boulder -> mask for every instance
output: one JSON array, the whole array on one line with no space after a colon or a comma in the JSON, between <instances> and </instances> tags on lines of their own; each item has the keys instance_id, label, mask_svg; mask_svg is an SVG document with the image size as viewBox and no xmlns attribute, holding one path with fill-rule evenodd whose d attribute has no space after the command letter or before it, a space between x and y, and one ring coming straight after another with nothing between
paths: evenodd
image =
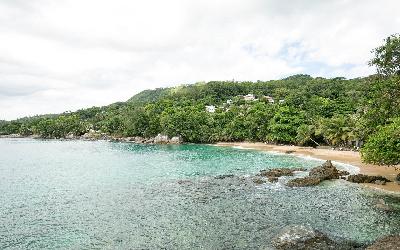
<instances>
[{"instance_id":1,"label":"boulder","mask_svg":"<svg viewBox=\"0 0 400 250\"><path fill-rule=\"evenodd\" d=\"M321 181L321 179L314 177L305 177L301 178L296 178L288 181L288 182L286 185L290 187L300 187L313 186L318 185Z\"/></svg>"},{"instance_id":2,"label":"boulder","mask_svg":"<svg viewBox=\"0 0 400 250\"><path fill-rule=\"evenodd\" d=\"M328 249L335 243L326 236L326 235L308 226L295 225L293 226L289 226L282 229L278 235L273 238L272 244L275 248L283 250L302 249Z\"/></svg>"},{"instance_id":3,"label":"boulder","mask_svg":"<svg viewBox=\"0 0 400 250\"><path fill-rule=\"evenodd\" d=\"M400 172L395 178L395 182L400 185Z\"/></svg>"},{"instance_id":4,"label":"boulder","mask_svg":"<svg viewBox=\"0 0 400 250\"><path fill-rule=\"evenodd\" d=\"M347 180L350 182L357 183L374 183L377 181L382 181L389 182L391 181L386 178L381 176L372 176L361 174L358 174L354 175L350 175Z\"/></svg>"},{"instance_id":5,"label":"boulder","mask_svg":"<svg viewBox=\"0 0 400 250\"><path fill-rule=\"evenodd\" d=\"M171 144L179 144L183 143L183 141L181 137L179 136L175 136L173 137L169 140L170 145Z\"/></svg>"},{"instance_id":6,"label":"boulder","mask_svg":"<svg viewBox=\"0 0 400 250\"><path fill-rule=\"evenodd\" d=\"M390 236L386 236L378 240L374 243L368 247L367 246L366 250L400 250L400 235L392 235Z\"/></svg>"},{"instance_id":7,"label":"boulder","mask_svg":"<svg viewBox=\"0 0 400 250\"><path fill-rule=\"evenodd\" d=\"M321 181L326 180L335 179L339 179L341 175L345 175L349 173L346 171L340 171L335 167L333 165L331 161L329 160L328 159L325 163L318 167L316 167L310 170L309 175L310 177L319 178Z\"/></svg>"},{"instance_id":8,"label":"boulder","mask_svg":"<svg viewBox=\"0 0 400 250\"><path fill-rule=\"evenodd\" d=\"M154 141L153 142L157 144L167 144L169 141L169 139L167 135L158 134L154 139Z\"/></svg>"},{"instance_id":9,"label":"boulder","mask_svg":"<svg viewBox=\"0 0 400 250\"><path fill-rule=\"evenodd\" d=\"M143 137L137 136L135 137L134 138L134 142L137 143L144 143L145 141L145 139Z\"/></svg>"}]
</instances>

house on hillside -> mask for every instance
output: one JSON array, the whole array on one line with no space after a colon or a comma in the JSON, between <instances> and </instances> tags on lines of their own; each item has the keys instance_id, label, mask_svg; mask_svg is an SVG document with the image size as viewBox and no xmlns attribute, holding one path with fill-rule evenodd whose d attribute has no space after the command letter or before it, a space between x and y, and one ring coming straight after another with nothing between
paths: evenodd
<instances>
[{"instance_id":1,"label":"house on hillside","mask_svg":"<svg viewBox=\"0 0 400 250\"><path fill-rule=\"evenodd\" d=\"M273 104L274 103L276 102L274 101L273 97L269 96L264 96L264 97L268 102L269 103Z\"/></svg>"},{"instance_id":2,"label":"house on hillside","mask_svg":"<svg viewBox=\"0 0 400 250\"><path fill-rule=\"evenodd\" d=\"M243 97L245 101L254 101L255 100L255 96L252 94L247 94L247 95Z\"/></svg>"},{"instance_id":3,"label":"house on hillside","mask_svg":"<svg viewBox=\"0 0 400 250\"><path fill-rule=\"evenodd\" d=\"M214 113L216 111L216 107L213 105L208 105L210 106L205 106L207 112L212 113Z\"/></svg>"},{"instance_id":4,"label":"house on hillside","mask_svg":"<svg viewBox=\"0 0 400 250\"><path fill-rule=\"evenodd\" d=\"M286 101L284 99L280 99L279 102L279 104L282 104Z\"/></svg>"}]
</instances>

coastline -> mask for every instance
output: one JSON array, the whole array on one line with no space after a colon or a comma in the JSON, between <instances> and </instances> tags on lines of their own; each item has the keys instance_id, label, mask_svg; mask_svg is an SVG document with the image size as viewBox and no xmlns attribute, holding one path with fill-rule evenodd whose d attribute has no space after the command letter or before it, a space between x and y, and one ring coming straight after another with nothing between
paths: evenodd
<instances>
[{"instance_id":1,"label":"coastline","mask_svg":"<svg viewBox=\"0 0 400 250\"><path fill-rule=\"evenodd\" d=\"M398 173L393 167L380 166L371 164L366 164L362 162L359 152L349 151L339 151L330 149L295 146L265 144L260 142L219 142L214 145L220 146L241 147L247 149L252 149L264 151L285 153L303 157L306 156L324 160L330 160L345 164L348 164L359 168L359 173L369 175L381 175L392 181ZM390 193L400 194L400 186L394 182L389 182L384 185L379 185L370 183L361 185L371 188L384 191Z\"/></svg>"}]
</instances>

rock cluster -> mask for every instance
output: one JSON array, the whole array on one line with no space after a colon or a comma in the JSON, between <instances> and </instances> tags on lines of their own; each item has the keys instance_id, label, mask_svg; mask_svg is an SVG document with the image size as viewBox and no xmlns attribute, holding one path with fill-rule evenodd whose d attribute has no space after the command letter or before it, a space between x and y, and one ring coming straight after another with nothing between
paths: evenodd
<instances>
[{"instance_id":1,"label":"rock cluster","mask_svg":"<svg viewBox=\"0 0 400 250\"><path fill-rule=\"evenodd\" d=\"M311 177L317 178L321 180L321 181L326 180L335 179L339 179L341 175L342 176L347 175L350 173L346 171L340 171L335 167L333 165L331 161L329 160L328 159L325 163L318 167L316 167L310 170L309 175Z\"/></svg>"},{"instance_id":2,"label":"rock cluster","mask_svg":"<svg viewBox=\"0 0 400 250\"><path fill-rule=\"evenodd\" d=\"M349 172L345 171L341 171L334 167L331 161L327 160L325 163L320 166L314 168L310 170L309 175L308 177L297 178L290 180L287 184L287 186L292 187L298 187L313 186L318 185L321 181L341 178L341 177L349 174Z\"/></svg>"},{"instance_id":3,"label":"rock cluster","mask_svg":"<svg viewBox=\"0 0 400 250\"><path fill-rule=\"evenodd\" d=\"M381 176L372 176L361 174L358 174L354 175L350 175L347 180L354 183L369 183L382 184L386 184L384 183L389 182L391 181L386 178Z\"/></svg>"}]
</instances>

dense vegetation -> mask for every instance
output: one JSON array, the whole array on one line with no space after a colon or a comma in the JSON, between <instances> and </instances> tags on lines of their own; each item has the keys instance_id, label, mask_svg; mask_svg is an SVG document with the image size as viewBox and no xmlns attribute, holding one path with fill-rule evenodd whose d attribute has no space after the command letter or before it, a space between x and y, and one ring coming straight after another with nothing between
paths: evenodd
<instances>
[{"instance_id":1,"label":"dense vegetation","mask_svg":"<svg viewBox=\"0 0 400 250\"><path fill-rule=\"evenodd\" d=\"M399 147L400 87L399 64L400 39L396 36L390 36L384 45L374 50L375 58L369 63L376 66L379 74L364 78L349 79L337 78L314 78L308 75L296 75L281 80L252 82L218 81L144 91L134 96L126 102L117 103L102 107L96 107L58 115L29 117L8 122L0 122L0 134L40 135L45 138L62 138L70 134L81 135L91 130L116 136L130 137L134 136L151 137L161 133L171 136L181 136L185 142L208 143L219 141L257 141L290 144L311 145L327 145L345 147L354 147L366 142L362 154L365 160L373 163L394 165L399 163ZM253 94L257 100L245 100L242 95ZM215 105L215 112L207 112L206 105ZM273 104L269 96L275 100Z\"/></svg>"}]
</instances>

